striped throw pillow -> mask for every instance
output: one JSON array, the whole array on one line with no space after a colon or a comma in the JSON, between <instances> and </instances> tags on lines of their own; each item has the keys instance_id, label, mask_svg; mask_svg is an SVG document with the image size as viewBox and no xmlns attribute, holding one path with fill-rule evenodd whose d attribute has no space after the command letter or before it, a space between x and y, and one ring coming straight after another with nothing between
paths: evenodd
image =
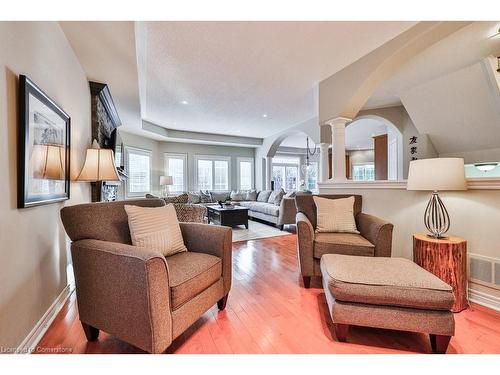
<instances>
[{"instance_id":1,"label":"striped throw pillow","mask_svg":"<svg viewBox=\"0 0 500 375\"><path fill-rule=\"evenodd\" d=\"M169 204L162 207L142 207L130 205L125 205L124 207L128 216L128 221L133 246L143 247L155 250L159 252L165 256L169 256L177 253L187 251L186 247L183 240L179 224L173 204Z\"/></svg>"},{"instance_id":2,"label":"striped throw pillow","mask_svg":"<svg viewBox=\"0 0 500 375\"><path fill-rule=\"evenodd\" d=\"M314 196L313 198L316 205L317 213L317 222L316 233L329 232L337 232L354 233L359 234L354 217L354 204L355 198L353 197L337 199L330 199Z\"/></svg>"}]
</instances>

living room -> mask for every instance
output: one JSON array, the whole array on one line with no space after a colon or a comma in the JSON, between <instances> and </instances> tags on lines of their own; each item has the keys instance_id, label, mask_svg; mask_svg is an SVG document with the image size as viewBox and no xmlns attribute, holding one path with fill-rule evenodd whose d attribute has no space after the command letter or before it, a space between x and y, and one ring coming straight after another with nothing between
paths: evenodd
<instances>
[{"instance_id":1,"label":"living room","mask_svg":"<svg viewBox=\"0 0 500 375\"><path fill-rule=\"evenodd\" d=\"M465 6L460 15L446 17L441 13L394 14L389 20L379 13L359 18L350 13L340 21L328 7L300 17L273 6L269 13L254 5L262 17L245 17L240 9L226 14L201 6L207 17L185 7L173 19L158 21L154 14L133 16L138 4L126 6L116 21L99 20L88 13L38 17L22 22L23 14L13 12L10 21L0 21L2 129L0 163L5 192L0 199L1 228L0 233L0 347L1 353L158 354L182 366L191 361L176 354L232 354L246 364L243 354L329 354L324 366L341 364L344 354L437 354L436 369L460 368L461 354L497 354L472 358L470 362L498 366L500 347L500 208L500 25L498 9L473 16ZM294 357L272 356L274 363L293 372L314 364L314 356ZM426 355L403 362L433 367ZM191 364L203 370L207 360L197 356ZM257 356L252 366L265 367L265 359ZM378 361L360 358L361 366ZM76 364L92 356L75 356Z\"/></svg>"}]
</instances>

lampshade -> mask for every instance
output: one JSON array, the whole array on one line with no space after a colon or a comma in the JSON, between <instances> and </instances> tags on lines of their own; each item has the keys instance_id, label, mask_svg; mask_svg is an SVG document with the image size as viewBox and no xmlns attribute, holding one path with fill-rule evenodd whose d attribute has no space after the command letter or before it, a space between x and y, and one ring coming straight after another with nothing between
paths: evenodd
<instances>
[{"instance_id":1,"label":"lampshade","mask_svg":"<svg viewBox=\"0 0 500 375\"><path fill-rule=\"evenodd\" d=\"M35 144L33 146L33 150L30 163L31 163L32 173L33 178L40 179L61 180L65 180L65 148L60 145L53 145Z\"/></svg>"},{"instance_id":2,"label":"lampshade","mask_svg":"<svg viewBox=\"0 0 500 375\"><path fill-rule=\"evenodd\" d=\"M173 180L172 176L160 176L160 186L171 185L173 185Z\"/></svg>"},{"instance_id":3,"label":"lampshade","mask_svg":"<svg viewBox=\"0 0 500 375\"><path fill-rule=\"evenodd\" d=\"M410 162L407 184L407 190L443 191L463 190L467 190L465 175L464 160L461 158L432 158L430 159L421 159Z\"/></svg>"},{"instance_id":4,"label":"lampshade","mask_svg":"<svg viewBox=\"0 0 500 375\"><path fill-rule=\"evenodd\" d=\"M77 179L79 181L88 181L92 182L101 181L120 181L116 167L113 152L111 149L101 149L95 140L91 148L86 150L86 158L82 169Z\"/></svg>"}]
</instances>

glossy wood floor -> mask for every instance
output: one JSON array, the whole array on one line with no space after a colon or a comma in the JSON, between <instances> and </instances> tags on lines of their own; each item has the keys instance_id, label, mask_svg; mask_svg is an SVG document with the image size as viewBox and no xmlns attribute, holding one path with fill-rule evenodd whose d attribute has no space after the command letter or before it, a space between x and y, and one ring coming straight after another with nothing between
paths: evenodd
<instances>
[{"instance_id":1,"label":"glossy wood floor","mask_svg":"<svg viewBox=\"0 0 500 375\"><path fill-rule=\"evenodd\" d=\"M295 235L236 243L233 248L234 261L233 286L229 296L229 301L225 311L219 312L215 306L206 313L168 349L168 353L429 353L431 349L427 335L404 332L358 327L352 327L347 343L336 342L332 337L326 300L320 285L320 280L314 280L310 289L303 289L299 276L295 246ZM39 344L39 350L44 352L103 353L142 353L142 351L102 332L97 342L87 343L79 321L74 292L71 298L60 313ZM500 353L500 313L478 306L474 306L456 315L456 335L451 341L447 353Z\"/></svg>"}]
</instances>

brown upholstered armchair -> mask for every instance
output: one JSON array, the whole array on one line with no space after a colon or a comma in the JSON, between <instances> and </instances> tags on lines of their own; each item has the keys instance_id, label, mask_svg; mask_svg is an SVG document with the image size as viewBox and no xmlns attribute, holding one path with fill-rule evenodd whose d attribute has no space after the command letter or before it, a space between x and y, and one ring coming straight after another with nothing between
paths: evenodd
<instances>
[{"instance_id":1,"label":"brown upholstered armchair","mask_svg":"<svg viewBox=\"0 0 500 375\"><path fill-rule=\"evenodd\" d=\"M321 197L331 199L345 198L355 196L354 212L357 228L360 234L344 233L315 233L316 225L316 206L312 195L298 193L295 199L297 208L296 222L297 232L297 246L301 273L305 287L309 288L311 276L321 276L320 265L321 256L325 254L338 254L364 256L391 257L393 225L379 218L361 212L362 202L362 195L320 195Z\"/></svg>"},{"instance_id":2,"label":"brown upholstered armchair","mask_svg":"<svg viewBox=\"0 0 500 375\"><path fill-rule=\"evenodd\" d=\"M188 251L168 257L149 249L132 246L126 213L123 206L127 204L148 207L156 207L166 205L162 199L142 199L140 200L84 204L66 207L61 210L61 216L65 229L72 241L71 247L76 283L76 292L80 319L88 341L95 341L100 329L150 353L160 353L170 346L171 342L182 333L216 302L220 310L224 310L231 285L232 265L231 228L195 223L180 223L183 238Z\"/></svg>"}]
</instances>

